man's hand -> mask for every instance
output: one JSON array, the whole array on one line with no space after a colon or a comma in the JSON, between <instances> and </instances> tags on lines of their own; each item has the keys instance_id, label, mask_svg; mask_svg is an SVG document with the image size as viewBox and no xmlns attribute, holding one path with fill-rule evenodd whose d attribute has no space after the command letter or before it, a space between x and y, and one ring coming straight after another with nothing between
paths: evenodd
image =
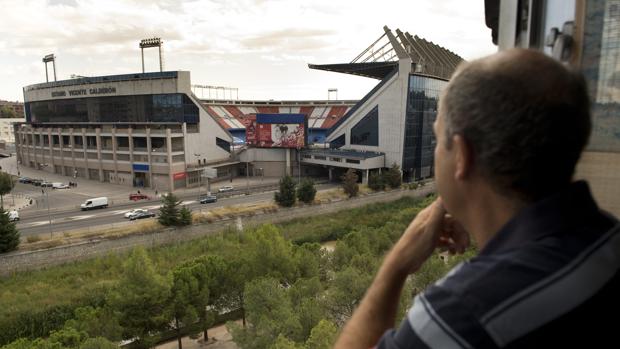
<instances>
[{"instance_id":1,"label":"man's hand","mask_svg":"<svg viewBox=\"0 0 620 349\"><path fill-rule=\"evenodd\" d=\"M438 198L430 205L424 209L415 217L399 240L388 255L385 261L386 267L392 268L399 273L407 275L413 273L419 269L422 265L432 254L436 248L447 250L452 254L457 253L463 253L470 244L469 234L448 214L442 204L441 198Z\"/></svg>"}]
</instances>

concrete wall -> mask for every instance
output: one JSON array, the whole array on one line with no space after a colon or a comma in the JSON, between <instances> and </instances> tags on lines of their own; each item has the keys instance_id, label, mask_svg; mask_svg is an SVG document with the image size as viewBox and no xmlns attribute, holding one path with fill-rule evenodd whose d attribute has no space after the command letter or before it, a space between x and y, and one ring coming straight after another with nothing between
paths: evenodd
<instances>
[{"instance_id":1,"label":"concrete wall","mask_svg":"<svg viewBox=\"0 0 620 349\"><path fill-rule=\"evenodd\" d=\"M182 228L172 228L156 233L141 235L134 235L112 240L98 240L37 251L21 252L14 252L0 255L0 275L8 275L15 272L36 269L78 260L82 260L106 255L110 253L122 253L138 246L151 247L183 241L187 241L215 234L230 226L235 227L237 222L236 218ZM375 193L367 196L325 204L304 206L298 208L280 209L275 213L241 217L244 228L266 223L272 223L289 220L295 218L331 213L341 210L367 205L372 203L393 201L405 196L422 197L434 191L434 187L430 185L422 189L414 191L404 190Z\"/></svg>"},{"instance_id":2,"label":"concrete wall","mask_svg":"<svg viewBox=\"0 0 620 349\"><path fill-rule=\"evenodd\" d=\"M198 159L203 160L204 158L208 162L225 159L230 157L230 153L221 148L216 145L216 137L224 140L230 142L232 147L232 135L219 124L212 116L208 114L204 107L194 95L190 93L188 96L194 103L198 107L200 120L198 133L186 133L184 142L185 154L185 159L186 163L197 163ZM198 158L193 154L201 154Z\"/></svg>"},{"instance_id":3,"label":"concrete wall","mask_svg":"<svg viewBox=\"0 0 620 349\"><path fill-rule=\"evenodd\" d=\"M176 93L180 90L185 91L190 89L189 72L184 72L178 71L178 79L170 78L154 79L136 80L117 82L104 82L89 84L79 84L67 86L46 88L38 89L29 91L25 90L24 95L25 102L68 99L90 97L120 96L125 95L150 94ZM90 94L82 95L70 95L68 91L73 90L97 88L104 88L109 87L117 88L115 93L98 94L94 95ZM65 91L65 96L58 96L52 97L52 92L61 92ZM180 81L188 86L179 86Z\"/></svg>"}]
</instances>

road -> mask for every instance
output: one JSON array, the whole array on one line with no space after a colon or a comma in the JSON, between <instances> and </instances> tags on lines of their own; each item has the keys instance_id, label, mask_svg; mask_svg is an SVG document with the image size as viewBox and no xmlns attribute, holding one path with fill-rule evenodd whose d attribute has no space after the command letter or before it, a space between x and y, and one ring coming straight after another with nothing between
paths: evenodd
<instances>
[{"instance_id":1,"label":"road","mask_svg":"<svg viewBox=\"0 0 620 349\"><path fill-rule=\"evenodd\" d=\"M20 215L21 220L16 224L22 238L34 235L49 233L58 234L66 231L78 229L87 229L98 226L109 225L135 224L141 220L129 221L123 217L125 213L136 208L144 208L156 213L161 205L160 200L145 200L136 202L129 202L102 209L87 211L81 211L77 208L71 209L57 210L51 213L51 229L46 209L25 212ZM224 193L218 195L218 201L214 203L202 204L198 203L194 194L189 198L180 198L183 204L193 211L203 211L219 207L268 201L273 200L274 190L246 195L242 191L232 192L230 197L221 197ZM332 184L318 185L316 189L326 189L336 186Z\"/></svg>"}]
</instances>

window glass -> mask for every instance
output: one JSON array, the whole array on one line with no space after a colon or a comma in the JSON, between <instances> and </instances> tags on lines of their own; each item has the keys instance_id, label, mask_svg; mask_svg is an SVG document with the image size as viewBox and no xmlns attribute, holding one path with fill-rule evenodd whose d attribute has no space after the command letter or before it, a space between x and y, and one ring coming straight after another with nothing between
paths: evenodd
<instances>
[{"instance_id":1,"label":"window glass","mask_svg":"<svg viewBox=\"0 0 620 349\"><path fill-rule=\"evenodd\" d=\"M378 146L378 135L379 131L378 114L378 106L375 106L372 110L359 121L351 130L350 143L353 144L359 145Z\"/></svg>"},{"instance_id":2,"label":"window glass","mask_svg":"<svg viewBox=\"0 0 620 349\"><path fill-rule=\"evenodd\" d=\"M620 0L596 1L586 1L586 7L582 63L583 72L587 80L592 102L592 132L588 149L595 151L620 151Z\"/></svg>"}]
</instances>

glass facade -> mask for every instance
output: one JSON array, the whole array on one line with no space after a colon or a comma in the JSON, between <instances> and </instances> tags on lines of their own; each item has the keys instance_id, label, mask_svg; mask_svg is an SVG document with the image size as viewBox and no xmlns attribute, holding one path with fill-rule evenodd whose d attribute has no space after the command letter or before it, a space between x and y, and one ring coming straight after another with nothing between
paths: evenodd
<instances>
[{"instance_id":1,"label":"glass facade","mask_svg":"<svg viewBox=\"0 0 620 349\"><path fill-rule=\"evenodd\" d=\"M81 122L99 123L104 122L174 122L196 124L199 120L199 109L185 94L158 94L156 95L142 95L99 97L68 99L29 102L25 103L26 117L27 122L39 123L54 122L70 123Z\"/></svg>"},{"instance_id":2,"label":"glass facade","mask_svg":"<svg viewBox=\"0 0 620 349\"><path fill-rule=\"evenodd\" d=\"M435 138L433 131L433 124L437 116L438 100L441 92L447 84L447 81L424 76L410 75L409 80L406 115L402 167L405 181L433 176L433 169Z\"/></svg>"},{"instance_id":3,"label":"glass facade","mask_svg":"<svg viewBox=\"0 0 620 349\"><path fill-rule=\"evenodd\" d=\"M372 110L361 119L356 125L352 127L350 135L350 144L361 145L374 146L378 146L379 123L378 122L378 106L375 106Z\"/></svg>"},{"instance_id":4,"label":"glass facade","mask_svg":"<svg viewBox=\"0 0 620 349\"><path fill-rule=\"evenodd\" d=\"M582 64L583 72L587 80L592 102L592 132L588 149L593 151L614 152L620 151L620 0L593 0L586 3Z\"/></svg>"},{"instance_id":5,"label":"glass facade","mask_svg":"<svg viewBox=\"0 0 620 349\"><path fill-rule=\"evenodd\" d=\"M340 148L345 145L346 141L345 136L345 134L343 134L341 135L333 140L334 141L330 142L330 148L331 148L335 149Z\"/></svg>"}]
</instances>

